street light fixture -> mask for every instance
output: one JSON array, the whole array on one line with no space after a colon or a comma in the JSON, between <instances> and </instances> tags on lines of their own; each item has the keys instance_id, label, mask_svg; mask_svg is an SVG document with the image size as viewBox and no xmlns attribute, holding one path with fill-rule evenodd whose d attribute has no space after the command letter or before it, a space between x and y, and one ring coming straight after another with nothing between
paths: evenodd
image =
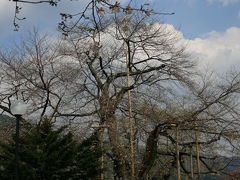
<instances>
[{"instance_id":1,"label":"street light fixture","mask_svg":"<svg viewBox=\"0 0 240 180\"><path fill-rule=\"evenodd\" d=\"M19 178L18 173L19 167L18 160L19 162L19 157L18 153L19 153L18 149L19 139L19 121L21 120L21 116L26 113L27 107L27 103L26 105L23 101L19 100L16 100L18 101L13 102L10 107L10 110L12 114L16 117L16 130L15 147L15 180L18 180Z\"/></svg>"}]
</instances>

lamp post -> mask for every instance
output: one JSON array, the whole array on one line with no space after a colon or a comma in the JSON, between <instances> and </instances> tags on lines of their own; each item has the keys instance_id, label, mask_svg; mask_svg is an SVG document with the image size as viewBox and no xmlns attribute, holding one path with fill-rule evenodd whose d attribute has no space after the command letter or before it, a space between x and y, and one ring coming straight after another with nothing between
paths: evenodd
<instances>
[{"instance_id":1,"label":"lamp post","mask_svg":"<svg viewBox=\"0 0 240 180\"><path fill-rule=\"evenodd\" d=\"M15 178L13 179L18 180L19 178L18 172L19 168L19 163L18 165L19 158L18 151L19 153L18 149L19 137L19 123L21 119L21 116L26 113L27 107L27 105L22 101L18 100L18 101L13 102L10 107L11 112L16 118L16 130L15 147Z\"/></svg>"}]
</instances>

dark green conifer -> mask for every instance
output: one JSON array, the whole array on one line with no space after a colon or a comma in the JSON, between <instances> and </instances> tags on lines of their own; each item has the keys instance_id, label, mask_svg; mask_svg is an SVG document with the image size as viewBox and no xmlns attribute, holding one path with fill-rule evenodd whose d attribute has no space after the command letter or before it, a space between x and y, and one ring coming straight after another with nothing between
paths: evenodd
<instances>
[{"instance_id":1,"label":"dark green conifer","mask_svg":"<svg viewBox=\"0 0 240 180\"><path fill-rule=\"evenodd\" d=\"M99 146L97 135L95 133L87 139L80 143L73 139L73 134L70 132L65 133L66 126L60 128L55 130L53 124L46 119L39 125L38 125L29 132L21 135L19 142L19 179L44 180L53 180L61 179L65 180L70 179L92 179L98 176L101 171L100 166L101 149ZM15 159L15 145L14 136L8 143L0 143L0 179L4 180L5 179L9 180L14 178Z\"/></svg>"}]
</instances>

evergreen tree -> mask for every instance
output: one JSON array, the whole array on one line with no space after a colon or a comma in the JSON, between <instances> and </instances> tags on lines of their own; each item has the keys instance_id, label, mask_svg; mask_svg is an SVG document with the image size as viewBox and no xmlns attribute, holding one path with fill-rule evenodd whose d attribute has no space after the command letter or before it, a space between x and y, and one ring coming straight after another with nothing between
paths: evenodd
<instances>
[{"instance_id":1,"label":"evergreen tree","mask_svg":"<svg viewBox=\"0 0 240 180\"><path fill-rule=\"evenodd\" d=\"M41 125L38 125L29 132L22 135L19 140L19 179L29 179L33 180L36 179L40 180L59 179L92 179L98 175L101 172L99 159L100 159L102 153L98 141L97 135L95 133L87 139L80 143L73 139L73 135L71 132L65 133L66 126L60 128L55 130L53 124L47 120L44 120ZM15 145L14 136L8 143L0 143L0 179L14 179L15 157Z\"/></svg>"}]
</instances>

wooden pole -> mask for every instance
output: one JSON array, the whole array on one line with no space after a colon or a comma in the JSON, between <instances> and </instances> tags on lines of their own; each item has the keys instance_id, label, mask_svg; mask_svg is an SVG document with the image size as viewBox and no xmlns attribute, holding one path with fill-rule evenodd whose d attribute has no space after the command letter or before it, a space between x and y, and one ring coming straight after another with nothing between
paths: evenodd
<instances>
[{"instance_id":1,"label":"wooden pole","mask_svg":"<svg viewBox=\"0 0 240 180\"><path fill-rule=\"evenodd\" d=\"M199 139L198 129L196 127L195 132L195 138L196 148L197 160L197 164L198 176L198 180L200 180L200 165L199 150L198 138Z\"/></svg>"},{"instance_id":2,"label":"wooden pole","mask_svg":"<svg viewBox=\"0 0 240 180\"><path fill-rule=\"evenodd\" d=\"M178 137L179 136L178 132L179 134L178 130L179 132L178 126L177 124L176 129L176 148L177 162L177 180L181 180L180 164L179 152L179 149L178 144L179 146Z\"/></svg>"},{"instance_id":3,"label":"wooden pole","mask_svg":"<svg viewBox=\"0 0 240 180\"><path fill-rule=\"evenodd\" d=\"M127 78L128 96L129 114L129 123L130 139L131 157L131 179L134 180L135 180L135 160L134 147L133 130L132 110L131 99L131 92L129 88L130 88L130 66L129 68L130 62L130 53L128 37L128 18L127 15L125 21L126 30L125 28L126 38L125 42L126 44L126 60Z\"/></svg>"},{"instance_id":4,"label":"wooden pole","mask_svg":"<svg viewBox=\"0 0 240 180\"><path fill-rule=\"evenodd\" d=\"M187 160L188 160L186 156L184 159L185 167L186 171L188 169L187 164L188 166ZM186 173L185 176L185 180L188 180L188 173Z\"/></svg>"},{"instance_id":5,"label":"wooden pole","mask_svg":"<svg viewBox=\"0 0 240 180\"><path fill-rule=\"evenodd\" d=\"M101 169L102 171L100 177L101 180L104 180L104 171L103 173L104 165L104 156L102 152L101 160L100 158L101 165ZM101 128L99 134L100 132L100 142L101 150L103 151L103 132L104 128Z\"/></svg>"},{"instance_id":6,"label":"wooden pole","mask_svg":"<svg viewBox=\"0 0 240 180\"><path fill-rule=\"evenodd\" d=\"M194 178L194 172L193 169L194 171L193 166L192 151L192 145L190 148L190 161L191 175L191 179L193 180Z\"/></svg>"}]
</instances>

